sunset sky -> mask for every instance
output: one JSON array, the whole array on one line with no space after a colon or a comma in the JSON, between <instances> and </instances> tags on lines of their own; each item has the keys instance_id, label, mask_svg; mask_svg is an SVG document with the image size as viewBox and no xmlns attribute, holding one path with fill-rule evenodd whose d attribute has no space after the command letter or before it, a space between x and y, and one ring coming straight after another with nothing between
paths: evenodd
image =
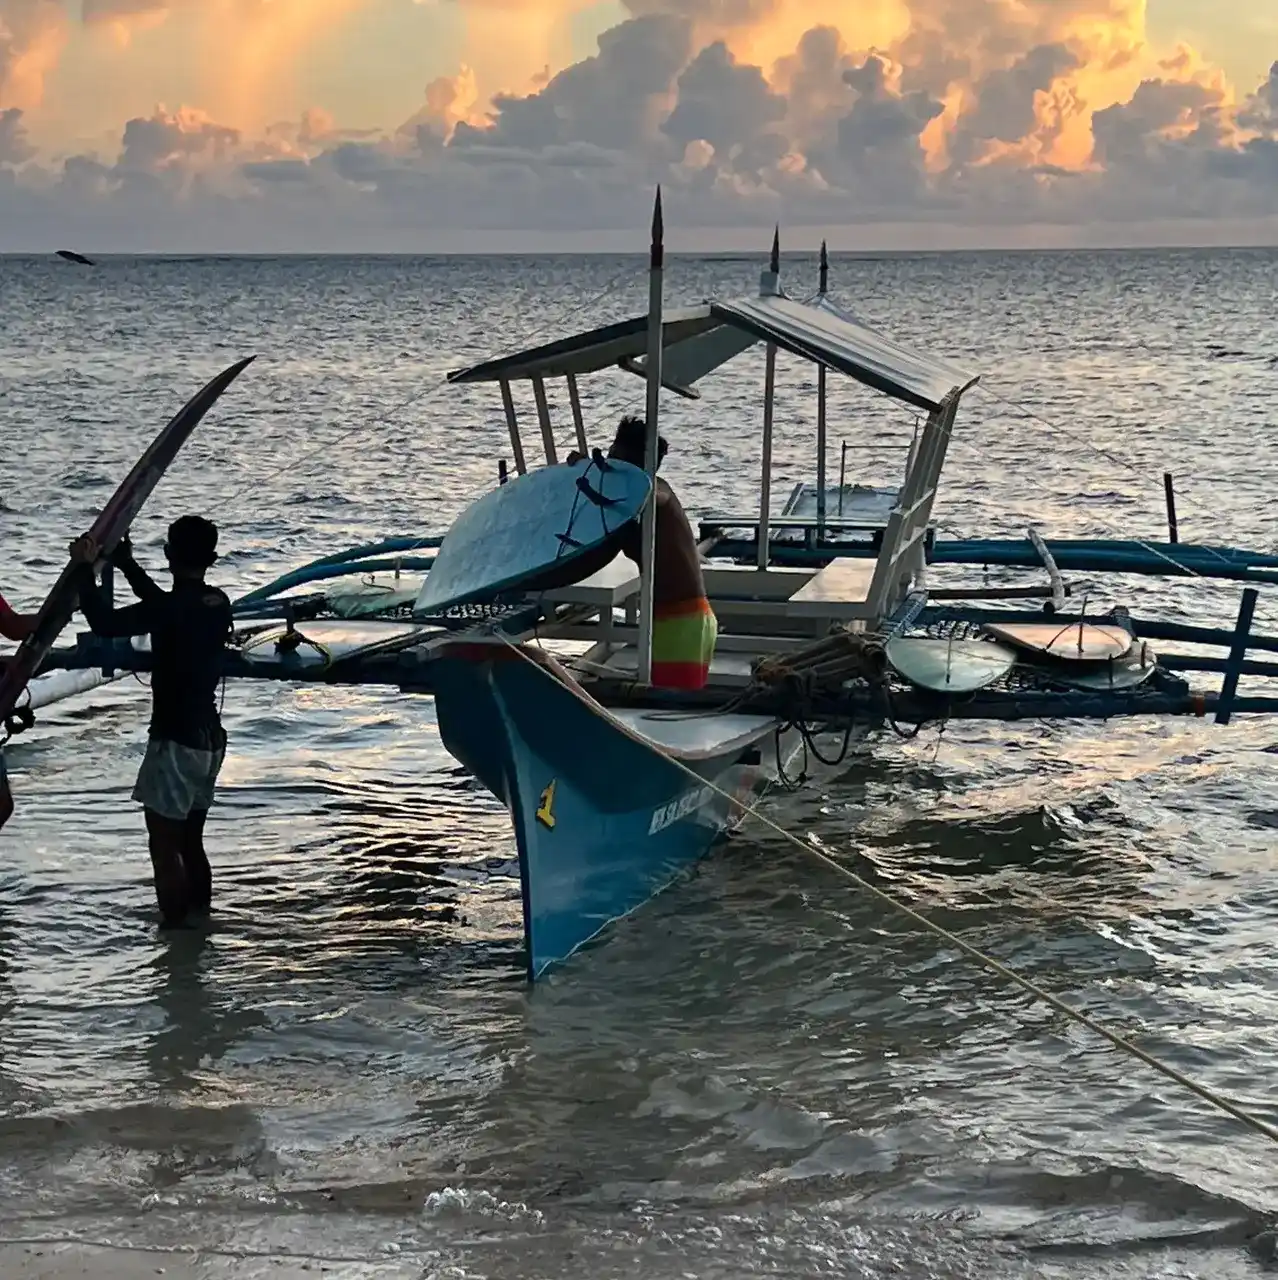
<instances>
[{"instance_id":1,"label":"sunset sky","mask_svg":"<svg viewBox=\"0 0 1278 1280\"><path fill-rule=\"evenodd\" d=\"M226 250L637 247L653 186L664 184L675 243L756 243L759 228L782 220L796 245L827 233L837 246L1278 241L1278 5L1196 0L0 0L0 251L39 249L71 239L86 249Z\"/></svg>"}]
</instances>

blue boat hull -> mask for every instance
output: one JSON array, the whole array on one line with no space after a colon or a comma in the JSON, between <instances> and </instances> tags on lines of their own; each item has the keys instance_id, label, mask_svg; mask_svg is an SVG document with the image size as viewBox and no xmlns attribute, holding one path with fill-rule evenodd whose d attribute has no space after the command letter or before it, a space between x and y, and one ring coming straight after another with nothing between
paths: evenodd
<instances>
[{"instance_id":1,"label":"blue boat hull","mask_svg":"<svg viewBox=\"0 0 1278 1280\"><path fill-rule=\"evenodd\" d=\"M470 646L442 653L436 669L436 707L441 737L448 750L510 809L518 846L528 975L531 981L581 947L610 923L644 904L701 857L775 775L776 734L760 733L753 744L739 739L722 752L684 759L693 775L653 751L576 691L539 670L508 649Z\"/></svg>"}]
</instances>

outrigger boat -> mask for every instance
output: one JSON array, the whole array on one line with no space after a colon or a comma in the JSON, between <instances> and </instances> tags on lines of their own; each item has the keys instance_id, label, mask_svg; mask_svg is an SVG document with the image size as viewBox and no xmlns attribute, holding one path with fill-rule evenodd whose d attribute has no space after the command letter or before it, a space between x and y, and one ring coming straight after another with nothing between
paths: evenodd
<instances>
[{"instance_id":1,"label":"outrigger boat","mask_svg":"<svg viewBox=\"0 0 1278 1280\"><path fill-rule=\"evenodd\" d=\"M1125 609L1068 615L1063 561L1126 573L1186 574L1269 582L1278 558L1230 548L1048 542L1032 529L1025 540L980 540L945 552L930 520L957 414L977 375L898 343L843 311L828 298L824 258L820 293L803 303L782 290L778 242L755 297L663 310L663 239L659 194L653 222L648 313L451 373L453 384L495 384L503 402L515 472L464 512L445 537L398 538L337 553L286 575L236 602L242 632L226 667L229 677L393 686L411 695L434 694L440 735L448 751L510 809L519 856L528 977L534 980L670 883L738 823L769 786L794 778L801 758L834 766L877 729L963 718L1002 719L1207 714L1278 712L1278 698L1239 696L1241 675L1278 676L1278 663L1248 660L1247 649L1278 650L1278 639L1250 635L1257 589L1247 585L1235 626L1225 630L1135 618ZM640 572L624 557L573 583L572 560L608 546L636 518L650 553L661 391L695 399L697 382L761 343L766 351L758 512L713 514L701 522L705 583L721 629L706 688L691 694L652 687L652 554ZM826 380L832 372L874 389L927 418L910 447L899 488L827 483ZM780 513L772 513L775 376L781 353L817 366L817 485L796 487ZM590 447L577 380L617 366L647 380L647 468L611 461ZM147 654L84 637L52 655L46 668L146 670ZM1048 579L1009 585L940 581L939 564L1037 567ZM545 389L549 378L565 379L580 461L559 462ZM530 467L511 388L531 384L545 464ZM1226 658L1154 652L1163 641L1227 647ZM1206 670L1224 676L1218 691L1194 692L1176 670ZM395 575L353 588L343 580L391 572ZM1022 601L1023 609L990 607L993 600Z\"/></svg>"}]
</instances>

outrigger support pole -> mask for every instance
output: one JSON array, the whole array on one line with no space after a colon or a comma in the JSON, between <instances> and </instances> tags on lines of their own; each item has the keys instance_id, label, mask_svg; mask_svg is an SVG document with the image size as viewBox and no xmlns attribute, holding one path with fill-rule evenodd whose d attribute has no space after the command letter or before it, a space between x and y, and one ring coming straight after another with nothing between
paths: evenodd
<instances>
[{"instance_id":1,"label":"outrigger support pole","mask_svg":"<svg viewBox=\"0 0 1278 1280\"><path fill-rule=\"evenodd\" d=\"M826 498L827 433L827 366L822 362L818 367L817 452L817 538L819 542L824 538L827 503ZM823 239L820 252L819 296L823 298L827 295L829 268L827 244Z\"/></svg>"},{"instance_id":2,"label":"outrigger support pole","mask_svg":"<svg viewBox=\"0 0 1278 1280\"><path fill-rule=\"evenodd\" d=\"M651 229L648 328L645 467L652 484L652 491L643 511L641 528L642 544L639 623L638 675L641 684L651 685L654 593L654 568L656 533L656 476L658 464L659 404L662 377L664 232L661 193L658 185L655 199Z\"/></svg>"}]
</instances>

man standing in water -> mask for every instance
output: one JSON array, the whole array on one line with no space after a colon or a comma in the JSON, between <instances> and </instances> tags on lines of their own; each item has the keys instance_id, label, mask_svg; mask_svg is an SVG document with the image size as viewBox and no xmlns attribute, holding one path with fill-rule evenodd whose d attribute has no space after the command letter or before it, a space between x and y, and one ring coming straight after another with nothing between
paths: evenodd
<instances>
[{"instance_id":1,"label":"man standing in water","mask_svg":"<svg viewBox=\"0 0 1278 1280\"><path fill-rule=\"evenodd\" d=\"M655 687L698 691L706 684L717 638L717 620L707 598L698 547L691 525L674 491L664 479L656 477L654 494L656 527L653 575L654 609L652 652L652 682ZM642 468L645 464L646 422L641 418L628 416L621 419L607 456ZM621 550L642 568L642 524L637 520L628 529ZM658 437L658 467L669 447L664 437Z\"/></svg>"},{"instance_id":2,"label":"man standing in water","mask_svg":"<svg viewBox=\"0 0 1278 1280\"><path fill-rule=\"evenodd\" d=\"M36 623L36 615L24 615L13 611L4 598L0 595L0 636L12 641L21 642L33 631ZM6 771L3 746L0 746L0 829L4 826L14 812L14 805ZM0 657L0 671L3 670L5 659Z\"/></svg>"},{"instance_id":3,"label":"man standing in water","mask_svg":"<svg viewBox=\"0 0 1278 1280\"><path fill-rule=\"evenodd\" d=\"M166 926L181 925L189 914L208 912L212 900L211 870L203 844L204 828L227 743L217 707L216 693L233 624L229 599L221 590L206 583L205 574L215 561L218 530L212 522L197 516L183 516L170 526L164 549L173 578L173 590L164 592L136 562L126 538L112 557L138 598L138 603L114 611L101 595L92 571L100 550L87 535L71 545L71 556L81 564L80 604L91 629L98 637L150 636L153 660L152 711L147 749L132 795L144 808L157 900Z\"/></svg>"}]
</instances>

